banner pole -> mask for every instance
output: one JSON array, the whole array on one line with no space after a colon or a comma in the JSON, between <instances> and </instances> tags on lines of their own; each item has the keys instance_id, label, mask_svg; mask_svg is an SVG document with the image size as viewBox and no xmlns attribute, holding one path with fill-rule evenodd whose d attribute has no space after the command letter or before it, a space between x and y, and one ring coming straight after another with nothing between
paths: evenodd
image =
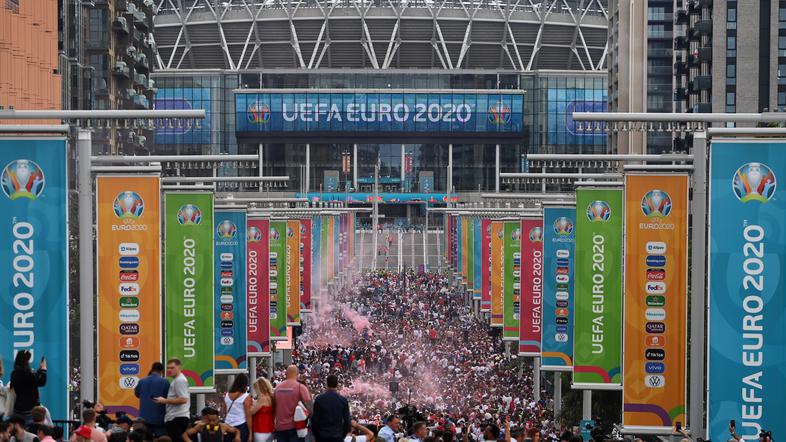
<instances>
[{"instance_id":1,"label":"banner pole","mask_svg":"<svg viewBox=\"0 0 786 442\"><path fill-rule=\"evenodd\" d=\"M558 416L561 412L562 392L562 379L560 371L555 371L554 374L554 416Z\"/></svg>"},{"instance_id":2,"label":"banner pole","mask_svg":"<svg viewBox=\"0 0 786 442\"><path fill-rule=\"evenodd\" d=\"M249 373L250 385L253 385L252 386L256 383L257 379L257 357L250 357L249 360Z\"/></svg>"},{"instance_id":3,"label":"banner pole","mask_svg":"<svg viewBox=\"0 0 786 442\"><path fill-rule=\"evenodd\" d=\"M540 361L540 357L533 357L533 385L534 399L537 403L541 398L541 378Z\"/></svg>"},{"instance_id":4,"label":"banner pole","mask_svg":"<svg viewBox=\"0 0 786 442\"><path fill-rule=\"evenodd\" d=\"M592 390L583 390L582 413L582 420L588 420L592 419L591 415L592 395Z\"/></svg>"},{"instance_id":5,"label":"banner pole","mask_svg":"<svg viewBox=\"0 0 786 442\"><path fill-rule=\"evenodd\" d=\"M95 321L94 310L94 267L93 244L93 206L91 176L91 158L92 148L91 131L82 129L77 134L78 187L79 233L79 276L80 298L80 362L81 378L80 391L81 399L95 401L95 348L94 325Z\"/></svg>"},{"instance_id":6,"label":"banner pole","mask_svg":"<svg viewBox=\"0 0 786 442\"><path fill-rule=\"evenodd\" d=\"M706 396L705 361L706 355L704 349L706 338L705 334L706 302L706 283L707 217L707 132L698 131L694 133L693 144L694 163L693 180L693 198L691 204L692 221L691 232L691 252L690 337L690 363L688 416L691 433L696 437L708 438L704 421L704 401Z\"/></svg>"}]
</instances>

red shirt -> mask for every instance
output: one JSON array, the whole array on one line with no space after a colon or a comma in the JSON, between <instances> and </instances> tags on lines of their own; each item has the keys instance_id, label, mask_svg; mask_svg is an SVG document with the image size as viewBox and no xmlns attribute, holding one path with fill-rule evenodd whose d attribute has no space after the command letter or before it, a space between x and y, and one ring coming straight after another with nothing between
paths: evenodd
<instances>
[{"instance_id":1,"label":"red shirt","mask_svg":"<svg viewBox=\"0 0 786 442\"><path fill-rule=\"evenodd\" d=\"M312 401L312 397L305 385L301 384L295 380L285 380L278 385L275 389L275 431L281 431L295 429L294 416L296 406L301 400L304 404Z\"/></svg>"}]
</instances>

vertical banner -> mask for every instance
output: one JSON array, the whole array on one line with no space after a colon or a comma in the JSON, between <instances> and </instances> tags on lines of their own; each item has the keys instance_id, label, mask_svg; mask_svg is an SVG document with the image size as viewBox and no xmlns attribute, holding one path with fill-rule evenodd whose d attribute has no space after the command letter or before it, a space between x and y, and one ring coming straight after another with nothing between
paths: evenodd
<instances>
[{"instance_id":1,"label":"vertical banner","mask_svg":"<svg viewBox=\"0 0 786 442\"><path fill-rule=\"evenodd\" d=\"M491 222L488 218L481 221L481 264L480 268L481 276L481 312L491 312Z\"/></svg>"},{"instance_id":2,"label":"vertical banner","mask_svg":"<svg viewBox=\"0 0 786 442\"><path fill-rule=\"evenodd\" d=\"M482 243L481 218L474 218L473 221L473 298L481 302L482 294Z\"/></svg>"},{"instance_id":3,"label":"vertical banner","mask_svg":"<svg viewBox=\"0 0 786 442\"><path fill-rule=\"evenodd\" d=\"M247 218L247 278L246 282L247 292L247 355L251 357L265 356L270 354L270 276L269 241L270 223L269 219L257 218Z\"/></svg>"},{"instance_id":4,"label":"vertical banner","mask_svg":"<svg viewBox=\"0 0 786 442\"><path fill-rule=\"evenodd\" d=\"M622 306L623 210L623 189L597 189L585 188L576 190L575 285L575 311L573 389L610 389L617 390L621 388Z\"/></svg>"},{"instance_id":5,"label":"vertical banner","mask_svg":"<svg viewBox=\"0 0 786 442\"><path fill-rule=\"evenodd\" d=\"M685 423L686 388L687 366L686 362L688 214L688 175L648 174L644 175L627 175L625 179L625 301L623 383L623 426L632 428L641 427L659 427L666 432L678 422Z\"/></svg>"},{"instance_id":6,"label":"vertical banner","mask_svg":"<svg viewBox=\"0 0 786 442\"><path fill-rule=\"evenodd\" d=\"M328 227L330 216L321 216L321 245L320 249L321 271L321 289L326 289L329 278L328 276L330 255L329 248L329 232Z\"/></svg>"},{"instance_id":7,"label":"vertical banner","mask_svg":"<svg viewBox=\"0 0 786 442\"><path fill-rule=\"evenodd\" d=\"M31 365L38 368L41 358L46 358L48 373L47 385L39 389L41 402L47 405L54 419L69 419L68 387L69 383L69 316L68 215L67 144L64 138L0 138L0 158L2 194L0 202L0 227L2 234L0 253L0 280L5 281L0 304L0 340L5 344L2 353L6 376L10 375L16 353L28 349L32 354Z\"/></svg>"},{"instance_id":8,"label":"vertical banner","mask_svg":"<svg viewBox=\"0 0 786 442\"><path fill-rule=\"evenodd\" d=\"M102 402L110 413L122 411L138 418L138 401L133 391L139 380L154 363L161 360L160 181L159 176L100 176L96 178L97 259L97 318L98 374L98 400Z\"/></svg>"},{"instance_id":9,"label":"vertical banner","mask_svg":"<svg viewBox=\"0 0 786 442\"><path fill-rule=\"evenodd\" d=\"M574 207L560 207L544 207L544 232L543 255L544 269L543 292L543 305L542 364L541 369L548 371L571 371L573 364L573 322L574 300L573 290L574 268L574 231L576 211Z\"/></svg>"},{"instance_id":10,"label":"vertical banner","mask_svg":"<svg viewBox=\"0 0 786 442\"><path fill-rule=\"evenodd\" d=\"M474 222L473 218L467 217L465 218L466 236L466 254L465 252L466 260L465 266L466 272L466 281L468 293L475 299L474 286Z\"/></svg>"},{"instance_id":11,"label":"vertical banner","mask_svg":"<svg viewBox=\"0 0 786 442\"><path fill-rule=\"evenodd\" d=\"M300 245L300 220L288 220L286 234L286 285L287 289L286 304L287 325L296 326L300 326L300 302L301 268Z\"/></svg>"},{"instance_id":12,"label":"vertical banner","mask_svg":"<svg viewBox=\"0 0 786 442\"><path fill-rule=\"evenodd\" d=\"M784 140L738 140L712 141L710 156L709 302L710 306L708 348L708 433L714 440L726 440L729 436L729 419L736 419L736 433L747 441L758 440L759 429L772 431L774 438L786 434L786 420L782 417L786 406L786 300L784 292L786 253L786 232L783 227L786 216L786 200L777 192L777 180L786 176L786 157L784 153Z\"/></svg>"},{"instance_id":13,"label":"vertical banner","mask_svg":"<svg viewBox=\"0 0 786 442\"><path fill-rule=\"evenodd\" d=\"M321 216L317 215L312 220L312 260L311 264L312 270L311 286L312 292L312 303L314 302L313 299L318 298L321 290L321 269L322 262L321 241L322 243L321 235L322 229Z\"/></svg>"},{"instance_id":14,"label":"vertical banner","mask_svg":"<svg viewBox=\"0 0 786 442\"><path fill-rule=\"evenodd\" d=\"M281 341L286 340L287 300L287 240L286 236L287 220L271 220L269 235L269 275L270 281L269 285L270 295L270 341Z\"/></svg>"},{"instance_id":15,"label":"vertical banner","mask_svg":"<svg viewBox=\"0 0 786 442\"><path fill-rule=\"evenodd\" d=\"M312 293L311 289L312 277L312 221L310 218L300 219L300 252L302 264L300 291L300 308L301 312L311 312L312 306Z\"/></svg>"},{"instance_id":16,"label":"vertical banner","mask_svg":"<svg viewBox=\"0 0 786 442\"><path fill-rule=\"evenodd\" d=\"M491 286L490 290L491 296L491 318L490 325L493 327L503 327L504 323L504 257L504 222L500 221L492 221L490 224L491 231L490 252L491 262L490 266L491 282Z\"/></svg>"},{"instance_id":17,"label":"vertical banner","mask_svg":"<svg viewBox=\"0 0 786 442\"><path fill-rule=\"evenodd\" d=\"M337 276L340 270L339 268L340 246L340 233L339 216L333 216L333 222L332 226L333 232L333 248L334 254L333 267L333 271L332 276Z\"/></svg>"},{"instance_id":18,"label":"vertical banner","mask_svg":"<svg viewBox=\"0 0 786 442\"><path fill-rule=\"evenodd\" d=\"M215 341L215 374L234 374L247 372L248 367L246 358L247 344L247 319L242 307L247 305L246 292L246 237L247 225L246 212L237 210L216 210L214 216L215 229L214 256L215 267L214 272L214 313Z\"/></svg>"},{"instance_id":19,"label":"vertical banner","mask_svg":"<svg viewBox=\"0 0 786 442\"><path fill-rule=\"evenodd\" d=\"M541 357L541 344L543 311L542 306L543 266L543 218L527 218L521 220L521 230L522 234L521 247L521 301L519 328L519 347L518 352L519 356L534 357Z\"/></svg>"},{"instance_id":20,"label":"vertical banner","mask_svg":"<svg viewBox=\"0 0 786 442\"><path fill-rule=\"evenodd\" d=\"M504 277L503 286L504 292L503 313L504 317L503 338L504 341L513 341L517 342L519 339L519 329L521 298L521 224L519 220L504 222Z\"/></svg>"},{"instance_id":21,"label":"vertical banner","mask_svg":"<svg viewBox=\"0 0 786 442\"><path fill-rule=\"evenodd\" d=\"M460 278L462 283L466 284L468 275L467 270L467 260L468 262L467 253L467 218L463 216L460 216L459 231L459 260Z\"/></svg>"},{"instance_id":22,"label":"vertical banner","mask_svg":"<svg viewBox=\"0 0 786 442\"><path fill-rule=\"evenodd\" d=\"M183 374L187 377L192 391L197 392L213 391L214 385L214 335L213 280L214 276L213 217L213 193L181 192L164 194L165 219L165 359L177 358L182 362Z\"/></svg>"}]
</instances>

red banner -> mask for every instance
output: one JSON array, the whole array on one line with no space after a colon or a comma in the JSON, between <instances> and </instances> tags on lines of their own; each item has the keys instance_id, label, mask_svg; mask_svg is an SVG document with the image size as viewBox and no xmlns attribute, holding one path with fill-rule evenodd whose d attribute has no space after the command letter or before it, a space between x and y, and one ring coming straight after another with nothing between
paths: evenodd
<instances>
[{"instance_id":1,"label":"red banner","mask_svg":"<svg viewBox=\"0 0 786 442\"><path fill-rule=\"evenodd\" d=\"M542 333L542 316L543 238L543 221L541 217L536 219L522 219L521 224L521 305L519 327L519 356L540 357Z\"/></svg>"},{"instance_id":2,"label":"red banner","mask_svg":"<svg viewBox=\"0 0 786 442\"><path fill-rule=\"evenodd\" d=\"M312 221L309 217L300 220L301 273L301 291L300 296L301 308L301 312L311 312L311 300L312 296L311 289L311 271L312 249Z\"/></svg>"},{"instance_id":3,"label":"red banner","mask_svg":"<svg viewBox=\"0 0 786 442\"><path fill-rule=\"evenodd\" d=\"M270 228L268 219L248 218L247 247L247 326L248 356L253 357L270 355L270 341L269 258L269 236Z\"/></svg>"},{"instance_id":4,"label":"red banner","mask_svg":"<svg viewBox=\"0 0 786 442\"><path fill-rule=\"evenodd\" d=\"M491 219L481 219L481 233L482 237L481 244L481 286L481 312L491 312Z\"/></svg>"}]
</instances>

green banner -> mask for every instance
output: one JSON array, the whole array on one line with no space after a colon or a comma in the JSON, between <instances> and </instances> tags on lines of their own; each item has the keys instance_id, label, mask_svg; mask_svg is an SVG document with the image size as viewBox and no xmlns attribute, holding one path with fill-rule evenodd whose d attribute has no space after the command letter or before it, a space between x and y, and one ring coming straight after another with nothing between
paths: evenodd
<instances>
[{"instance_id":1,"label":"green banner","mask_svg":"<svg viewBox=\"0 0 786 442\"><path fill-rule=\"evenodd\" d=\"M504 224L503 252L504 256L504 271L503 275L504 279L503 332L503 340L519 342L519 330L521 290L520 273L521 275L521 223L518 219L514 221L505 221Z\"/></svg>"},{"instance_id":2,"label":"green banner","mask_svg":"<svg viewBox=\"0 0 786 442\"><path fill-rule=\"evenodd\" d=\"M270 267L269 271L270 275L270 337L271 341L287 341L287 313L286 254L286 236L287 220L271 220L270 225L270 233L269 237L270 245L269 253Z\"/></svg>"},{"instance_id":3,"label":"green banner","mask_svg":"<svg viewBox=\"0 0 786 442\"><path fill-rule=\"evenodd\" d=\"M165 214L165 359L179 358L192 391L214 391L214 338L213 285L214 281L213 212L213 193L166 193L164 197Z\"/></svg>"},{"instance_id":4,"label":"green banner","mask_svg":"<svg viewBox=\"0 0 786 442\"><path fill-rule=\"evenodd\" d=\"M573 388L598 389L621 389L621 355L622 335L621 331L622 305L623 251L623 189L579 189L576 193L575 264L575 350Z\"/></svg>"}]
</instances>

